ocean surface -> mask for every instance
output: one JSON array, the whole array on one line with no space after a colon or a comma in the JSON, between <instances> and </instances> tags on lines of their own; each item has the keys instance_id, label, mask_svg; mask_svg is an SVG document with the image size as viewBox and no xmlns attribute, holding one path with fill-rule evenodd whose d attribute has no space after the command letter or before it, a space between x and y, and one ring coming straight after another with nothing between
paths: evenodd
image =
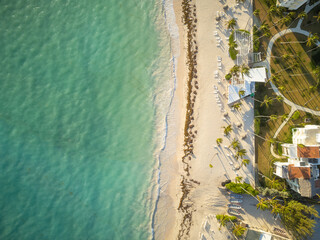
<instances>
[{"instance_id":1,"label":"ocean surface","mask_svg":"<svg viewBox=\"0 0 320 240\"><path fill-rule=\"evenodd\" d=\"M159 153L165 145L166 133L166 117L174 91L172 47L166 12L165 1L155 0L51 0L1 0L0 5L0 199L0 239L28 240L43 239L75 240L86 239L152 239L152 221L158 192L157 179L159 175Z\"/></svg>"}]
</instances>

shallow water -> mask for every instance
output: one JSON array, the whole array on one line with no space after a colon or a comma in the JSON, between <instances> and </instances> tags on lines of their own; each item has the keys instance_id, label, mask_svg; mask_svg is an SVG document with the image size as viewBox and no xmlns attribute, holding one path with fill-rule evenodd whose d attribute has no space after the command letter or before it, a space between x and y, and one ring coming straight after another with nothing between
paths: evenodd
<instances>
[{"instance_id":1,"label":"shallow water","mask_svg":"<svg viewBox=\"0 0 320 240\"><path fill-rule=\"evenodd\" d=\"M164 21L162 3L155 0L133 0L129 1L109 0L48 1L40 0L18 1L6 0L0 2L0 66L0 171L0 239L146 239L151 237L151 217L154 206L156 183L155 179L157 164L156 155L163 139L164 119L172 86L170 68L170 42Z\"/></svg>"}]
</instances>

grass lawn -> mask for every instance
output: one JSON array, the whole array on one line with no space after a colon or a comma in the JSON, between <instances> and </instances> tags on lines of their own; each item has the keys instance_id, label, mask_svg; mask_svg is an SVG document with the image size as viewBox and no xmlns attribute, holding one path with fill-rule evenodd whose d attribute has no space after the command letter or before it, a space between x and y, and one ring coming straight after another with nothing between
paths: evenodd
<instances>
[{"instance_id":1,"label":"grass lawn","mask_svg":"<svg viewBox=\"0 0 320 240\"><path fill-rule=\"evenodd\" d=\"M285 161L285 159L276 159L271 155L270 148L270 143L262 138L271 139L274 135L276 131L282 123L281 115L285 114L289 114L291 109L287 104L278 101L274 99L272 104L267 108L264 106L261 107L259 102L255 102L255 108L256 116L265 116L276 115L280 117L276 120L270 120L267 118L260 118L260 131L258 135L263 138L255 137L255 141L256 163L258 164L258 168L261 173L271 178L273 172L272 163L275 161ZM286 125L282 129L277 138L277 141L282 142L291 142L291 131L290 127L298 127L305 123L306 117L309 121L308 124L320 124L320 117L310 115L304 112L300 112L300 117L295 120L290 119ZM267 85L260 83L256 85L256 92L255 99L263 100L264 96L275 98L276 96L271 87L269 83ZM273 144L275 145L274 153L282 154L278 152L277 144Z\"/></svg>"},{"instance_id":2,"label":"grass lawn","mask_svg":"<svg viewBox=\"0 0 320 240\"><path fill-rule=\"evenodd\" d=\"M303 44L298 43L282 44L279 42L298 41L306 41L307 37L303 35L290 33L286 35L275 43L273 50L273 57L271 61L271 69L272 73L278 72L279 79L275 84L283 87L282 92L288 99L300 105L316 110L320 110L319 89L310 90L310 85L314 85L318 82L312 72L311 56L306 53L310 48ZM264 139L271 139L276 131L282 123L280 116L277 120L270 120L267 118L255 118L260 120L259 137L255 138L256 162L261 173L271 178L273 171L272 162L277 161L287 161L284 159L274 159L270 151L270 142ZM260 38L260 51L264 58L270 38L277 33L287 28L296 26L298 19L282 25L277 23L281 18L278 16L271 16L268 13L270 6L275 4L275 0L254 0L254 10L259 9L259 15L257 17L261 24L267 24L270 31L270 36ZM269 107L261 106L260 102L255 102L255 116L262 115L264 116L289 114L291 107L282 102L278 102L275 98L276 96L269 83L265 84L256 84L256 93L255 98L261 101L267 96L275 99ZM291 128L305 125L306 117L309 121L308 124L320 124L320 118L300 111L300 116L297 120L290 119L287 124L283 127L277 138L278 142L291 142ZM319 24L313 23L317 20L311 16L318 14L317 8L314 13L310 13L301 25L303 29L314 32L320 31ZM275 152L281 155L281 149L280 144L275 144ZM296 69L291 69L283 70L293 65L297 65ZM264 31L260 31L261 37ZM299 13L300 12L296 12L296 17ZM289 55L284 58L285 54Z\"/></svg>"},{"instance_id":3,"label":"grass lawn","mask_svg":"<svg viewBox=\"0 0 320 240\"><path fill-rule=\"evenodd\" d=\"M286 98L299 105L307 107L314 110L320 110L319 92L319 88L312 90L309 87L317 85L317 80L313 72L310 55L305 52L313 47L307 47L305 43L288 43L284 44L284 42L302 42L307 40L307 37L303 35L290 33L285 35L277 40L272 49L271 68L271 72L279 77L279 81L273 82L279 87L284 87L284 90L279 89ZM295 64L297 65L297 69L290 69L289 67Z\"/></svg>"}]
</instances>

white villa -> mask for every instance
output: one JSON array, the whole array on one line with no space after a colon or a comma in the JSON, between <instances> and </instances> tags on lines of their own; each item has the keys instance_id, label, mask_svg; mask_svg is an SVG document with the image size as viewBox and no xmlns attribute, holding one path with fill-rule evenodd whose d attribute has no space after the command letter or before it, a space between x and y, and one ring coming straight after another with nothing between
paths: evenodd
<instances>
[{"instance_id":1,"label":"white villa","mask_svg":"<svg viewBox=\"0 0 320 240\"><path fill-rule=\"evenodd\" d=\"M277 6L279 6L284 7L289 9L287 10L296 10L300 7L305 3L308 1L306 0L277 0Z\"/></svg>"},{"instance_id":2,"label":"white villa","mask_svg":"<svg viewBox=\"0 0 320 240\"><path fill-rule=\"evenodd\" d=\"M296 128L292 129L292 136L293 144L282 144L283 152L284 156L288 157L288 162L275 162L275 175L285 179L293 190L301 194L301 196L310 198L320 193L320 180L319 176L320 162L320 126L316 125L308 125L303 128Z\"/></svg>"}]
</instances>

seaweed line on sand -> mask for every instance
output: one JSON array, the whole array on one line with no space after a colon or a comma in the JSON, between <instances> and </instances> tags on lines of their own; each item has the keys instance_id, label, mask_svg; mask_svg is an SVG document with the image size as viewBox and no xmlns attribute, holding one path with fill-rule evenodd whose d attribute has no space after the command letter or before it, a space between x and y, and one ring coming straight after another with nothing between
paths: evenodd
<instances>
[{"instance_id":1,"label":"seaweed line on sand","mask_svg":"<svg viewBox=\"0 0 320 240\"><path fill-rule=\"evenodd\" d=\"M185 174L182 175L181 186L182 194L178 209L182 214L183 216L178 235L178 239L189 239L190 230L192 223L192 214L195 210L189 195L190 192L195 186L200 184L200 183L190 178L190 162L193 156L194 141L197 134L197 132L193 123L194 119L194 105L199 87L197 79L197 56L198 50L197 43L195 39L197 30L196 6L195 4L191 4L192 0L182 0L183 22L187 30L187 62L188 70L187 93L186 117L184 131L184 154L182 158L183 167Z\"/></svg>"}]
</instances>

